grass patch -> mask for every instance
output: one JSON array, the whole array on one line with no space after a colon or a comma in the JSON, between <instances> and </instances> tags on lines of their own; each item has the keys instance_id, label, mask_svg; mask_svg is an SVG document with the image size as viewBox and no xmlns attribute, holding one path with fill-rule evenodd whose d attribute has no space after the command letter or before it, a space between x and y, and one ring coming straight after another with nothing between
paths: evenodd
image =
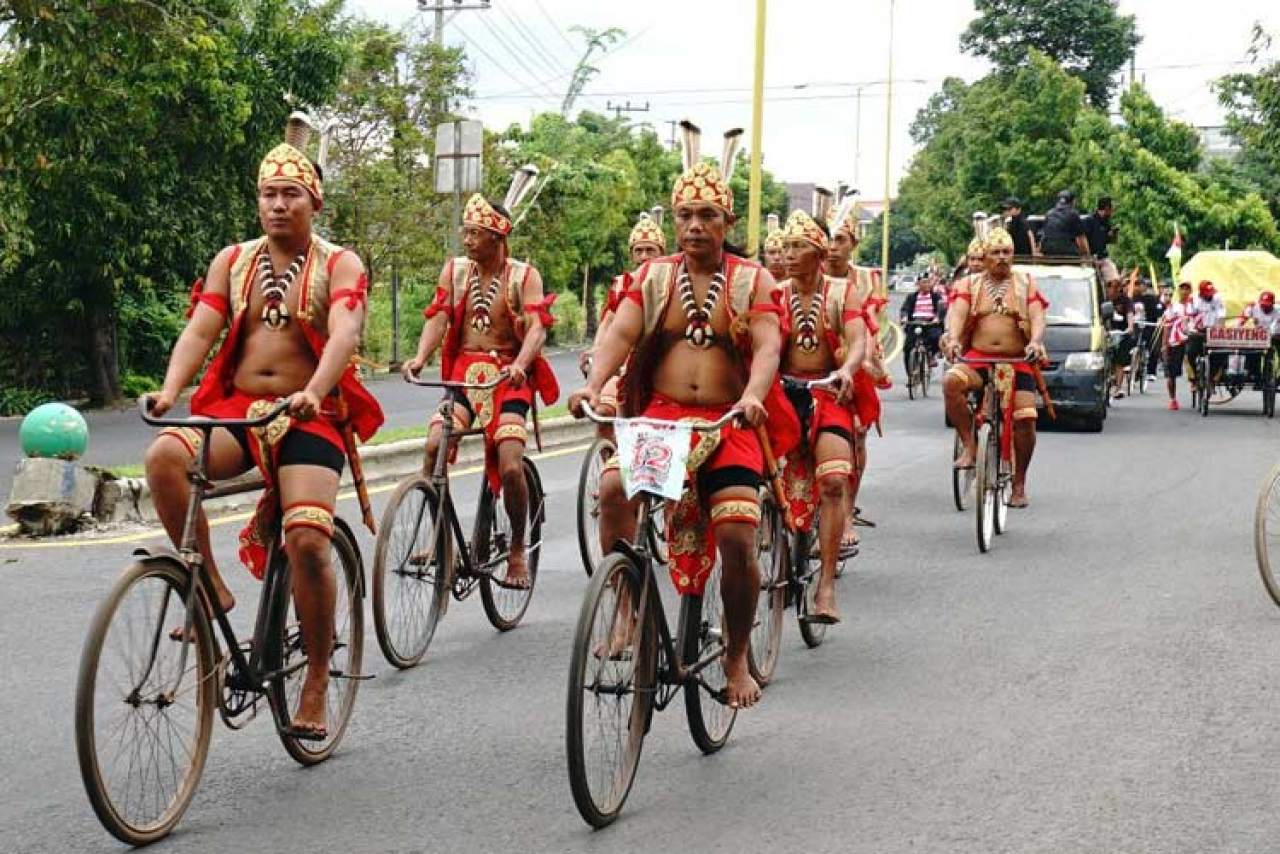
<instances>
[{"instance_id":1,"label":"grass patch","mask_svg":"<svg viewBox=\"0 0 1280 854\"><path fill-rule=\"evenodd\" d=\"M106 469L106 471L117 478L143 478L145 471L143 464L132 464L130 465L114 466Z\"/></svg>"}]
</instances>

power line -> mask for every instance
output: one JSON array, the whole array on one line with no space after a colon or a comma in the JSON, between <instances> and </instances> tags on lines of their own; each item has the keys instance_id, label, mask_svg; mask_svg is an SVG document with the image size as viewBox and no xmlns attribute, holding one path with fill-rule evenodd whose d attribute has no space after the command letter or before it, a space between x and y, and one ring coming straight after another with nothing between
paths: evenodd
<instances>
[{"instance_id":1,"label":"power line","mask_svg":"<svg viewBox=\"0 0 1280 854\"><path fill-rule=\"evenodd\" d=\"M716 88L691 87L654 90L632 90L583 93L583 97L603 98L614 97L701 94L750 93L751 89L744 87L722 87ZM806 83L766 86L767 91L787 91L809 89L837 88L851 88L856 89L887 82L882 80L877 80L858 83ZM522 91L516 92L495 93L476 95L475 100L491 100L505 98L515 98L530 97ZM894 80L895 85L931 85L941 82L942 78L932 79L910 79ZM852 97L854 93L844 92L814 97L829 98L843 98ZM867 95L864 97L883 97L872 95Z\"/></svg>"},{"instance_id":2,"label":"power line","mask_svg":"<svg viewBox=\"0 0 1280 854\"><path fill-rule=\"evenodd\" d=\"M569 49L572 55L577 49L565 34L558 24L547 11L540 0L535 0L535 4L547 22Z\"/></svg>"},{"instance_id":3,"label":"power line","mask_svg":"<svg viewBox=\"0 0 1280 854\"><path fill-rule=\"evenodd\" d=\"M544 86L561 80L572 75L576 69L576 60L574 69L560 73L554 76L532 84L522 81L522 88L505 93L493 93L483 97L490 99L512 95L520 95L531 90L532 85ZM647 27L634 35L597 56L592 60L597 62L625 48L648 33L651 27ZM595 97L590 95L584 95L581 97Z\"/></svg>"},{"instance_id":4,"label":"power line","mask_svg":"<svg viewBox=\"0 0 1280 854\"><path fill-rule=\"evenodd\" d=\"M558 63L553 63L549 57L553 55L552 51L548 50L538 37L532 33L517 16L507 10L505 4L498 7L499 11L510 23L520 37L530 48L532 52L532 58L540 62L542 66L554 74L563 72L564 66Z\"/></svg>"},{"instance_id":5,"label":"power line","mask_svg":"<svg viewBox=\"0 0 1280 854\"><path fill-rule=\"evenodd\" d=\"M539 77L539 72L535 71L524 59L518 49L514 48L508 40L486 19L480 18L482 24L490 34L506 52L524 71L530 75L530 80ZM556 93L544 84L540 86L554 98Z\"/></svg>"},{"instance_id":6,"label":"power line","mask_svg":"<svg viewBox=\"0 0 1280 854\"><path fill-rule=\"evenodd\" d=\"M461 35L463 39L493 66L505 74L518 84L524 82L503 64L499 62L489 53L459 25L455 24L453 28ZM555 100L545 95L527 95L521 97L535 97L551 103L556 106Z\"/></svg>"}]
</instances>

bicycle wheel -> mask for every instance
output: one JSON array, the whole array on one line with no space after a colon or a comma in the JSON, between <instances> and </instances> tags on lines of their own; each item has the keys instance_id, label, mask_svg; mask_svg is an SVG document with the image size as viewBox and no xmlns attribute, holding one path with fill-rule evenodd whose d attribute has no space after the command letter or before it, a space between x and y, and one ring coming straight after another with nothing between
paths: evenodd
<instances>
[{"instance_id":1,"label":"bicycle wheel","mask_svg":"<svg viewBox=\"0 0 1280 854\"><path fill-rule=\"evenodd\" d=\"M376 543L372 598L375 633L384 656L391 665L403 669L416 665L425 654L446 605L448 568L452 565L452 540L438 530L439 501L435 488L420 474L403 481L391 497L382 518Z\"/></svg>"},{"instance_id":2,"label":"bicycle wheel","mask_svg":"<svg viewBox=\"0 0 1280 854\"><path fill-rule=\"evenodd\" d=\"M718 556L702 597L687 595L681 597L679 632L682 644L681 656L685 667L699 662L711 660L694 678L684 684L686 714L692 738L704 755L717 752L726 742L736 719L737 711L722 700L727 681L721 662L727 637L720 587L722 568Z\"/></svg>"},{"instance_id":3,"label":"bicycle wheel","mask_svg":"<svg viewBox=\"0 0 1280 854\"><path fill-rule=\"evenodd\" d=\"M1280 464L1276 464L1268 473L1262 484L1255 508L1254 531L1255 556L1261 577L1268 594L1276 605L1280 607L1280 579L1276 576L1280 568Z\"/></svg>"},{"instance_id":4,"label":"bicycle wheel","mask_svg":"<svg viewBox=\"0 0 1280 854\"><path fill-rule=\"evenodd\" d=\"M174 561L135 563L121 576L94 614L81 656L75 703L75 740L81 776L92 807L105 828L120 841L139 847L162 839L177 824L193 798L206 761L217 700L218 681L213 636L203 608L198 604L193 615L193 643L174 642L167 637L171 626L183 624L189 587L188 571Z\"/></svg>"},{"instance_id":5,"label":"bicycle wheel","mask_svg":"<svg viewBox=\"0 0 1280 854\"><path fill-rule=\"evenodd\" d=\"M1012 489L1012 465L1010 461L1000 457L1000 450L997 446L991 451L999 460L996 492L995 511L993 515L994 529L995 534L1001 535L1008 531L1008 518L1009 507L1008 502Z\"/></svg>"},{"instance_id":6,"label":"bicycle wheel","mask_svg":"<svg viewBox=\"0 0 1280 854\"><path fill-rule=\"evenodd\" d=\"M616 447L611 440L600 436L591 446L584 457L580 473L577 496L577 533L579 550L585 572L589 577L602 558L604 550L601 543L599 526L600 512L600 481L604 465L616 451Z\"/></svg>"},{"instance_id":7,"label":"bicycle wheel","mask_svg":"<svg viewBox=\"0 0 1280 854\"><path fill-rule=\"evenodd\" d=\"M526 531L528 572L531 581L527 588L519 589L503 586L507 579L508 565L505 557L512 543L511 526L503 500L495 500L486 483L482 491L472 544L474 562L478 568L495 561L481 576L481 598L486 615L493 626L500 631L509 631L519 624L531 600L536 579L542 543L541 532L545 498L540 478L532 462L525 457L523 464L528 500Z\"/></svg>"},{"instance_id":8,"label":"bicycle wheel","mask_svg":"<svg viewBox=\"0 0 1280 854\"><path fill-rule=\"evenodd\" d=\"M752 676L763 686L772 680L778 659L786 602L785 576L787 555L785 530L780 510L771 493L764 491L761 497L761 524L757 531L756 543L760 573L760 589L751 636L751 643L748 661Z\"/></svg>"},{"instance_id":9,"label":"bicycle wheel","mask_svg":"<svg viewBox=\"0 0 1280 854\"><path fill-rule=\"evenodd\" d=\"M957 511L963 511L967 510L973 494L976 469L972 468L963 470L955 469L954 462L963 454L963 446L958 435L956 435L953 444L953 463L951 471L952 475L953 497Z\"/></svg>"},{"instance_id":10,"label":"bicycle wheel","mask_svg":"<svg viewBox=\"0 0 1280 854\"><path fill-rule=\"evenodd\" d=\"M908 350L904 353L907 381L907 389L909 400L914 400L915 396L915 386L917 381L916 366L916 356L914 348Z\"/></svg>"},{"instance_id":11,"label":"bicycle wheel","mask_svg":"<svg viewBox=\"0 0 1280 854\"><path fill-rule=\"evenodd\" d=\"M1262 364L1263 380L1263 413L1265 417L1270 418L1274 417L1275 411L1276 385L1275 367L1273 361L1273 357L1269 353L1264 356Z\"/></svg>"},{"instance_id":12,"label":"bicycle wheel","mask_svg":"<svg viewBox=\"0 0 1280 854\"><path fill-rule=\"evenodd\" d=\"M927 349L922 349L919 360L920 364L920 383L921 397L927 399L929 386L931 381L930 376L931 372L929 364L929 353Z\"/></svg>"},{"instance_id":13,"label":"bicycle wheel","mask_svg":"<svg viewBox=\"0 0 1280 854\"><path fill-rule=\"evenodd\" d=\"M1198 403L1200 413L1203 417L1207 417L1213 390L1213 381L1209 371L1209 365L1207 357L1200 357L1196 362L1197 384L1199 388Z\"/></svg>"},{"instance_id":14,"label":"bicycle wheel","mask_svg":"<svg viewBox=\"0 0 1280 854\"><path fill-rule=\"evenodd\" d=\"M814 649L824 642L828 624L810 622L807 617L814 610L815 600L820 573L819 561L815 560L810 554L813 538L812 534L800 532L793 539L791 556L793 576L799 585L795 605L797 621L802 639L808 648ZM817 530L816 518L813 530Z\"/></svg>"},{"instance_id":15,"label":"bicycle wheel","mask_svg":"<svg viewBox=\"0 0 1280 854\"><path fill-rule=\"evenodd\" d=\"M566 747L570 784L575 804L584 820L596 829L607 825L617 818L633 784L650 718L656 680L657 638L652 617L640 617L641 588L636 569L625 554L613 553L605 556L591 579L579 613L569 671L566 724ZM660 607L656 587L650 587L645 609Z\"/></svg>"},{"instance_id":16,"label":"bicycle wheel","mask_svg":"<svg viewBox=\"0 0 1280 854\"><path fill-rule=\"evenodd\" d=\"M1149 361L1150 350L1144 346L1135 348L1134 362L1133 367L1134 374L1137 378L1139 394L1145 395L1148 383L1147 365Z\"/></svg>"},{"instance_id":17,"label":"bicycle wheel","mask_svg":"<svg viewBox=\"0 0 1280 854\"><path fill-rule=\"evenodd\" d=\"M977 432L977 454L975 466L975 518L977 537L980 552L986 553L991 547L994 534L996 507L998 502L997 473L998 448L993 454L993 431L990 423L983 423Z\"/></svg>"},{"instance_id":18,"label":"bicycle wheel","mask_svg":"<svg viewBox=\"0 0 1280 854\"><path fill-rule=\"evenodd\" d=\"M284 733L299 709L306 668L306 656L301 628L291 587L293 579L289 572L290 589L282 598L281 619L275 623L281 642L277 648L263 650L267 671L281 674L270 682L268 694L279 737L285 749L295 761L307 766L327 760L341 742L349 725L362 672L363 632L363 569L354 538L340 519L335 519L335 529L330 542L330 556L335 577L334 638L329 660L329 677L326 695L327 737L320 741L300 739ZM277 546L272 560L286 561L285 551ZM282 565L276 568L276 572L288 572L288 568Z\"/></svg>"}]
</instances>

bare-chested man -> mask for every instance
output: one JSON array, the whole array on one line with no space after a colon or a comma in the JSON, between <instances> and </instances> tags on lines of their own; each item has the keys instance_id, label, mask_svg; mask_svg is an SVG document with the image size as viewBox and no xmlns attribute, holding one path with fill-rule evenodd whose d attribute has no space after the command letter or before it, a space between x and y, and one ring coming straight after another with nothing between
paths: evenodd
<instances>
[{"instance_id":1,"label":"bare-chested man","mask_svg":"<svg viewBox=\"0 0 1280 854\"><path fill-rule=\"evenodd\" d=\"M964 450L955 463L956 468L973 467L976 457L975 429L967 401L968 392L980 389L987 376L994 373L997 386L1012 389L1011 400L1002 401L1006 430L1012 430L1015 471L1009 507L1027 508L1026 477L1036 443L1037 364L1044 359L1045 312L1048 305L1032 278L1012 271L1013 243L1008 232L996 227L985 239L986 272L964 278L956 286L952 307L947 316L950 358L1025 358L1028 362L1006 366L1000 365L987 368L957 364L948 370L944 386L946 412L957 432Z\"/></svg>"},{"instance_id":2,"label":"bare-chested man","mask_svg":"<svg viewBox=\"0 0 1280 854\"><path fill-rule=\"evenodd\" d=\"M357 379L350 363L360 338L365 312L367 284L359 256L314 236L311 225L322 204L322 185L314 164L301 152L307 134L293 117L290 136L295 145L282 144L269 153L258 171L258 212L265 236L221 251L193 292L191 318L175 346L161 391L153 397L153 413L162 414L170 410L230 321L226 338L191 401L192 414L239 420L267 413L277 398L289 398L284 432L277 421L264 430L212 430L208 472L215 480L234 477L257 463L269 486L253 522L241 535L241 558L260 579L265 569L267 543L276 519L282 524L293 589L308 661L299 708L290 725L295 738L326 738L326 707L336 590L329 549L339 481L347 455L355 451L351 431L368 440L382 423L382 411ZM191 428L167 428L146 453L146 473L158 515L175 545L182 535L189 493L188 468L204 436ZM222 607L231 608L235 601L218 571L210 544L207 520L201 515L198 526L199 549Z\"/></svg>"},{"instance_id":3,"label":"bare-chested man","mask_svg":"<svg viewBox=\"0 0 1280 854\"><path fill-rule=\"evenodd\" d=\"M633 280L633 272L645 263L665 253L666 243L660 220L656 220L649 212L641 214L629 237L630 270L615 276L611 284L592 345L580 355L580 368L586 373L602 341L606 339L620 302L630 288ZM618 376L611 378L605 385L600 400L600 415L612 417L618 413L618 398L622 371ZM612 439L612 426L605 424L597 425L597 434ZM656 207L656 213L660 216L662 212L661 207Z\"/></svg>"},{"instance_id":4,"label":"bare-chested man","mask_svg":"<svg viewBox=\"0 0 1280 854\"><path fill-rule=\"evenodd\" d=\"M835 593L836 571L851 491L853 434L855 427L855 377L865 356L865 318L857 290L842 280L828 278L822 272L829 241L826 228L803 211L791 214L784 232L784 257L789 278L782 287L782 302L790 317L790 331L783 344L782 371L785 377L813 380L835 375L839 382L838 389L786 389L787 396L801 419L802 442L790 456L786 467L787 491L794 520L807 531L811 528L815 507L820 508L818 533L821 573L814 609L808 619L825 624L840 622ZM862 394L875 394L868 383Z\"/></svg>"},{"instance_id":5,"label":"bare-chested man","mask_svg":"<svg viewBox=\"0 0 1280 854\"><path fill-rule=\"evenodd\" d=\"M762 247L762 258L763 264L776 281L780 282L787 277L784 256L784 246L783 231L779 225L775 214L770 214L768 218L769 222L768 230Z\"/></svg>"},{"instance_id":6,"label":"bare-chested man","mask_svg":"<svg viewBox=\"0 0 1280 854\"><path fill-rule=\"evenodd\" d=\"M584 401L596 408L605 383L635 350L626 381L626 412L662 420L690 418L712 421L736 407L748 426L732 424L713 434L699 434L691 458L693 485L679 502L668 527L672 579L681 595L702 595L718 547L723 569L721 589L726 621L726 701L734 707L751 707L762 693L748 671L747 655L760 583L754 537L760 520L759 492L763 470L762 450L753 427L768 423L777 454L787 453L798 438L798 428L776 382L781 340L777 287L770 274L758 265L725 252L725 236L734 222L732 192L719 169L707 163L689 164L673 188L672 199L678 254L648 262L639 270L593 363L586 388L570 397L571 408L578 413ZM635 537L635 509L625 497L619 472L606 470L601 483L601 530L606 542Z\"/></svg>"},{"instance_id":7,"label":"bare-chested man","mask_svg":"<svg viewBox=\"0 0 1280 854\"><path fill-rule=\"evenodd\" d=\"M463 214L462 239L467 256L449 259L440 273L435 299L427 309L416 355L402 366L405 373L417 375L437 348L442 346L441 376L450 381L480 384L492 381L504 370L509 379L490 390L470 390L458 396L453 410L456 429L469 429L475 420L485 432L486 474L491 491L502 496L512 530L505 577L497 581L503 586L525 590L531 586L527 558L528 490L523 470L528 418L535 391L546 405L556 402L559 386L541 351L553 319L548 310L555 296L545 297L540 273L531 265L508 258L507 238L513 227L507 206L493 204L477 193L469 199ZM435 415L425 448L424 471L433 472L441 438L442 414ZM532 186L519 176L506 200L514 208Z\"/></svg>"},{"instance_id":8,"label":"bare-chested man","mask_svg":"<svg viewBox=\"0 0 1280 854\"><path fill-rule=\"evenodd\" d=\"M867 435L873 425L878 427L881 406L875 389L884 387L887 376L883 366L883 353L878 337L878 322L875 315L882 304L876 292L877 273L869 268L853 266L852 256L859 243L856 210L845 206L846 210L838 211L831 223L831 238L824 263L825 275L849 282L863 307L867 336L864 358L860 366L858 415L854 433L854 472L850 502L852 522L857 521L857 501L868 462ZM847 540L856 545L860 539L852 523L845 534Z\"/></svg>"}]
</instances>

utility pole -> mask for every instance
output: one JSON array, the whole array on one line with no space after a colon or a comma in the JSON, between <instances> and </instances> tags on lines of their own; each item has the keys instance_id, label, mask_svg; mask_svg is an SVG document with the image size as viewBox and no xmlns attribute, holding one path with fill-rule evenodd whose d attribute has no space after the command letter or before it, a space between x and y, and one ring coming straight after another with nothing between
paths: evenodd
<instances>
[{"instance_id":1,"label":"utility pole","mask_svg":"<svg viewBox=\"0 0 1280 854\"><path fill-rule=\"evenodd\" d=\"M679 120L668 120L663 123L668 125L670 130L669 143L670 148L674 151L677 147L677 142L676 129L679 125Z\"/></svg>"},{"instance_id":2,"label":"utility pole","mask_svg":"<svg viewBox=\"0 0 1280 854\"><path fill-rule=\"evenodd\" d=\"M746 252L749 257L755 257L759 248L760 238L762 178L761 151L763 125L766 15L766 0L757 0L755 24L751 148ZM726 182L732 177L724 176Z\"/></svg>"},{"instance_id":3,"label":"utility pole","mask_svg":"<svg viewBox=\"0 0 1280 854\"><path fill-rule=\"evenodd\" d=\"M631 113L634 112L648 112L651 106L647 100L643 107L637 105L633 107L628 99L625 104L614 105L611 101L607 101L606 109L615 111L615 119L620 118L623 112Z\"/></svg>"}]
</instances>

